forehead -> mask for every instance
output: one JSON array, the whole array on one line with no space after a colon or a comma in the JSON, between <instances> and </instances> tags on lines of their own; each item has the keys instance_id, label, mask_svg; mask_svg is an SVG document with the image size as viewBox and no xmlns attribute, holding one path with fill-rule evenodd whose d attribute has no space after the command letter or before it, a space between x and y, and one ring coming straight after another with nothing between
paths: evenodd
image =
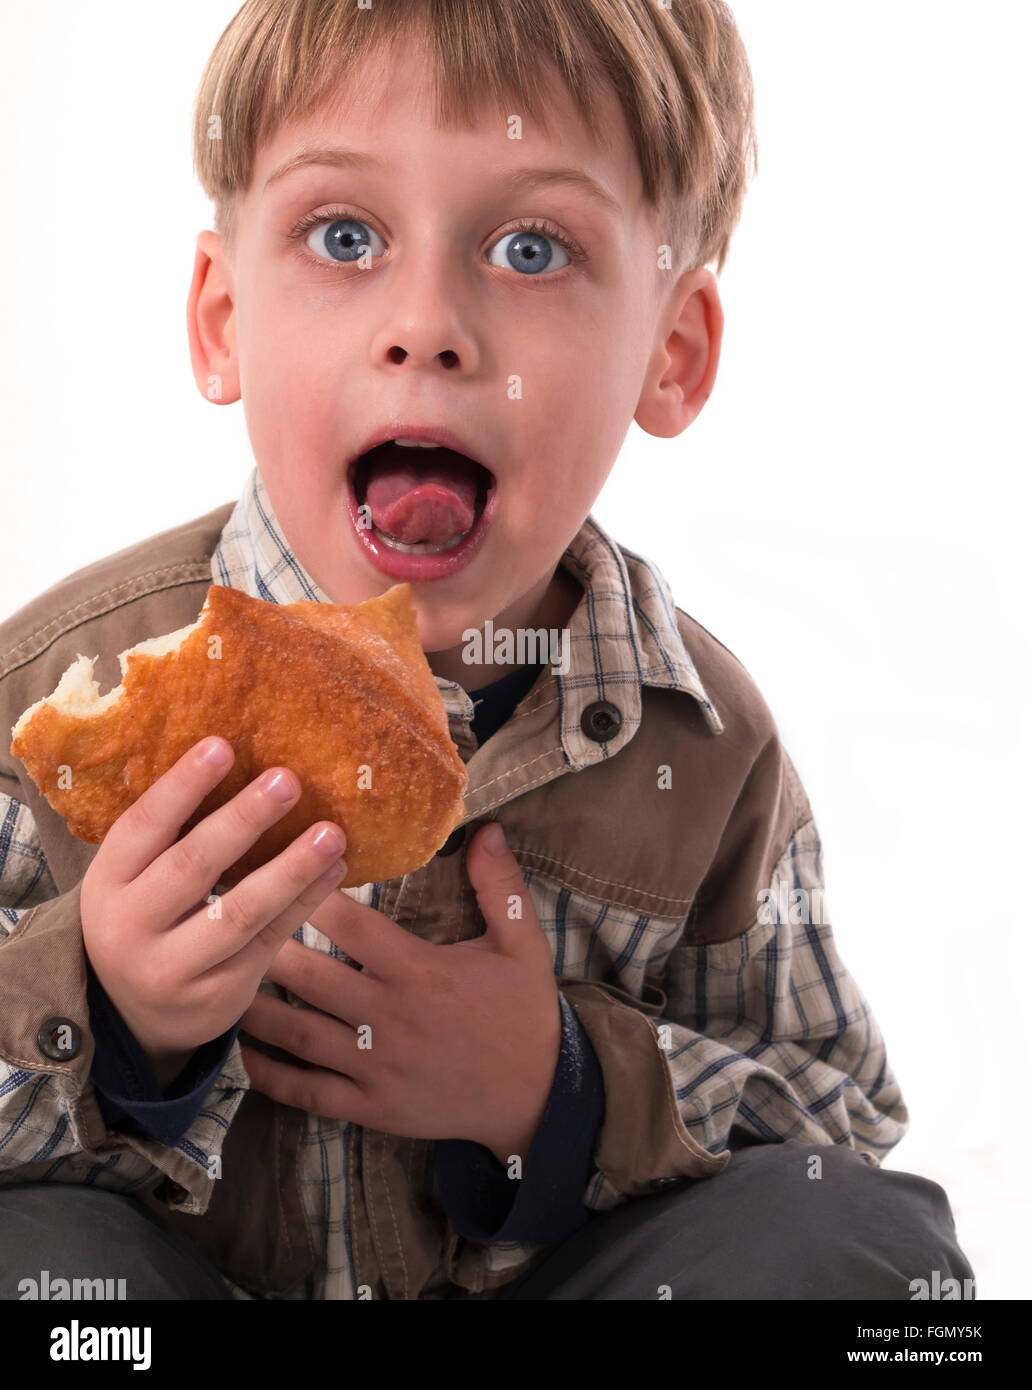
<instances>
[{"instance_id":1,"label":"forehead","mask_svg":"<svg viewBox=\"0 0 1032 1390\"><path fill-rule=\"evenodd\" d=\"M403 176L408 187L446 175L476 181L530 169L580 173L597 187L593 193L584 184L578 191L602 210L607 195L610 214L635 211L644 199L641 173L626 121L615 94L608 85L595 91L597 139L556 69L549 65L541 71L538 103L544 120L537 122L513 91L497 98L486 92L476 98L474 124L439 125L434 102L434 71L416 46L399 43L358 63L345 80L339 81L313 112L282 124L258 149L248 201L265 201L303 183L312 171L298 165L313 151L346 148L367 160L370 171Z\"/></svg>"}]
</instances>

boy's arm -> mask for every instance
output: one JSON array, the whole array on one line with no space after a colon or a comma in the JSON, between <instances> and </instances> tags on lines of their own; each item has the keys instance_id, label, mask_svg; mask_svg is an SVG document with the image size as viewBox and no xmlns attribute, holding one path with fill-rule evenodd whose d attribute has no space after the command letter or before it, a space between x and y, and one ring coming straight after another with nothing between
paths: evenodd
<instances>
[{"instance_id":1,"label":"boy's arm","mask_svg":"<svg viewBox=\"0 0 1032 1390\"><path fill-rule=\"evenodd\" d=\"M95 1049L90 1078L102 1116L108 1129L145 1133L172 1147L189 1131L204 1105L210 1087L228 1061L240 1027L239 1021L221 1036L198 1048L180 1073L165 1088L161 1085L146 1054L106 993L87 956L87 996L91 1028Z\"/></svg>"},{"instance_id":2,"label":"boy's arm","mask_svg":"<svg viewBox=\"0 0 1032 1390\"><path fill-rule=\"evenodd\" d=\"M559 984L590 1037L604 1076L606 1110L584 1199L589 1208L601 1211L685 1177L700 1178L720 1171L729 1160L727 1145L732 1126L763 1141L796 1140L817 1145L845 1143L876 1165L907 1131L908 1115L876 1021L865 998L839 958L824 906L820 840L810 808L787 754L778 749L783 761L777 796L794 798L793 828L767 881L746 882L756 858L752 848L785 809L771 804L767 824L755 821L755 807L743 824L729 823L711 874L667 964L662 983L645 1002L613 986L564 977ZM740 935L706 944L707 912L725 920L727 904L752 901L752 913Z\"/></svg>"},{"instance_id":3,"label":"boy's arm","mask_svg":"<svg viewBox=\"0 0 1032 1390\"><path fill-rule=\"evenodd\" d=\"M166 1145L154 1137L112 1129L104 1119L90 1076L96 1049L90 1023L87 965L79 906L80 884L59 895L46 864L30 810L16 798L17 779L0 767L0 1183L88 1180L107 1189L129 1192L151 1186L163 1173L190 1195L178 1209L201 1214L207 1207L213 1188L210 1159L220 1154L227 1130L249 1084L236 1041L194 1121L175 1144Z\"/></svg>"},{"instance_id":4,"label":"boy's arm","mask_svg":"<svg viewBox=\"0 0 1032 1390\"><path fill-rule=\"evenodd\" d=\"M545 1111L531 1144L520 1176L516 1176L483 1145L463 1139L436 1142L435 1173L444 1209L455 1232L482 1245L513 1241L553 1244L566 1238L587 1221L590 1214L583 1201L604 1109L603 1077L591 1043L569 1002L560 994L562 1029L559 1056Z\"/></svg>"}]
</instances>

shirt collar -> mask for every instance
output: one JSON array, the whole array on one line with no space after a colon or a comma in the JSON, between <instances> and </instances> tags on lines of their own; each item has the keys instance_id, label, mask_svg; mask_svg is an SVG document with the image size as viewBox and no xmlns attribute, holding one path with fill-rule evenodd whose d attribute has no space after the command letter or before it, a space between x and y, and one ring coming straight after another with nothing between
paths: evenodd
<instances>
[{"instance_id":1,"label":"shirt collar","mask_svg":"<svg viewBox=\"0 0 1032 1390\"><path fill-rule=\"evenodd\" d=\"M564 753L571 766L580 767L612 756L632 737L641 721L641 687L645 685L682 691L697 702L712 733L721 734L725 726L707 694L680 634L670 588L654 563L617 544L589 514L559 561L582 585L585 595L569 621L569 670L555 675L560 691L560 732ZM332 601L303 567L282 533L260 474L256 466L223 529L211 561L213 583L233 587L266 601L284 604L305 600L323 602ZM604 743L588 736L581 723L585 710L596 701L607 701L620 711L620 728ZM435 677L450 718L471 719L473 701L457 683Z\"/></svg>"},{"instance_id":2,"label":"shirt collar","mask_svg":"<svg viewBox=\"0 0 1032 1390\"><path fill-rule=\"evenodd\" d=\"M560 688L561 734L567 758L578 767L612 756L632 737L641 721L641 690L644 685L681 691L696 700L712 733L721 734L725 727L706 691L680 634L671 589L655 564L620 545L589 515L560 560L582 584L585 596L570 621L570 665L568 673L555 675ZM601 744L589 737L580 724L587 706L602 699L617 706L622 722L616 736Z\"/></svg>"}]
</instances>

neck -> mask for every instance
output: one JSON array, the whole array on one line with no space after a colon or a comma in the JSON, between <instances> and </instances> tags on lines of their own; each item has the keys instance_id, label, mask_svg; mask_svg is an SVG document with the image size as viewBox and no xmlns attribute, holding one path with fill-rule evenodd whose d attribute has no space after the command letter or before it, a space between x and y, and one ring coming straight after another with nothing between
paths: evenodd
<instances>
[{"instance_id":1,"label":"neck","mask_svg":"<svg viewBox=\"0 0 1032 1390\"><path fill-rule=\"evenodd\" d=\"M551 575L547 575L533 588L492 618L494 630L525 628L561 629L567 625L584 595L580 585L566 569L558 567ZM495 662L483 667L473 666L462 658L466 642L452 648L426 653L428 663L435 676L458 683L463 689L474 690L498 680L520 668L519 663L503 664Z\"/></svg>"}]
</instances>

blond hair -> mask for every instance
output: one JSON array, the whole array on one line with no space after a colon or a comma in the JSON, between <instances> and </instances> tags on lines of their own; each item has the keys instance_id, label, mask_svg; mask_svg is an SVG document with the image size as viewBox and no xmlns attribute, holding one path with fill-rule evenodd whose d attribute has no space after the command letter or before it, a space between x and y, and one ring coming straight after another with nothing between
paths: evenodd
<instances>
[{"instance_id":1,"label":"blond hair","mask_svg":"<svg viewBox=\"0 0 1032 1390\"><path fill-rule=\"evenodd\" d=\"M539 0L373 0L368 10L351 0L246 0L217 41L199 86L194 109L194 168L215 209L215 230L232 250L237 198L250 188L257 150L284 123L316 111L359 64L403 35L421 37L431 58L431 80L438 126L475 126L481 99L490 95L504 110L522 109L548 131L543 81L548 64L554 64L593 137L600 139L600 114L592 94L607 81L621 105L640 166L644 193L677 270L716 262L720 274L740 215L750 169L757 171L751 70L730 9L718 0Z\"/></svg>"}]
</instances>

